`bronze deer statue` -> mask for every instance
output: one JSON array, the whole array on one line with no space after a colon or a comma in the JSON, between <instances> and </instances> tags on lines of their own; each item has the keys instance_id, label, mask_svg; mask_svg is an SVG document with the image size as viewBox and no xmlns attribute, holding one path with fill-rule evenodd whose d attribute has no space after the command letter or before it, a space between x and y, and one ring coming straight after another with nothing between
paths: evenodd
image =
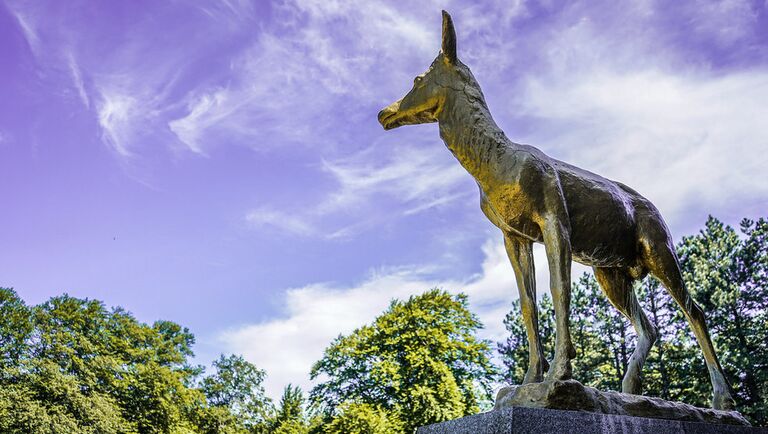
<instances>
[{"instance_id":1,"label":"bronze deer statue","mask_svg":"<svg viewBox=\"0 0 768 434\"><path fill-rule=\"evenodd\" d=\"M401 99L383 109L377 117L386 131L405 125L438 122L441 138L463 167L475 178L480 190L481 208L488 219L503 232L506 250L515 274L528 340L530 359L524 383L548 381L572 378L571 360L576 356L569 329L569 320L572 260L592 267L601 288L612 304L630 321L637 333L637 344L622 382L622 392L641 394L641 369L659 334L640 306L633 288L633 281L651 274L660 281L683 311L703 352L713 388L712 408L730 410L735 404L708 332L704 313L691 297L685 286L671 235L657 208L648 200L627 186L547 156L536 147L511 142L493 120L480 87L470 70L457 57L455 30L450 15L443 10L442 49L427 71L415 78L412 89ZM554 358L551 367L544 356L538 330L534 266L532 243L544 243L550 272L550 286L556 318L556 337Z\"/></svg>"}]
</instances>

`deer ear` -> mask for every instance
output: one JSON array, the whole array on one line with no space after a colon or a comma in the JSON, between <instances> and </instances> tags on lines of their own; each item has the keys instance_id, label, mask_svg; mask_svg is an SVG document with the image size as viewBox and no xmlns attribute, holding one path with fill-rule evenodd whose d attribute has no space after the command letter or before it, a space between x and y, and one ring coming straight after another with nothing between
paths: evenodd
<instances>
[{"instance_id":1,"label":"deer ear","mask_svg":"<svg viewBox=\"0 0 768 434\"><path fill-rule=\"evenodd\" d=\"M450 15L444 9L442 12L442 52L446 60L451 64L455 64L457 60L456 47L456 38L454 26Z\"/></svg>"}]
</instances>

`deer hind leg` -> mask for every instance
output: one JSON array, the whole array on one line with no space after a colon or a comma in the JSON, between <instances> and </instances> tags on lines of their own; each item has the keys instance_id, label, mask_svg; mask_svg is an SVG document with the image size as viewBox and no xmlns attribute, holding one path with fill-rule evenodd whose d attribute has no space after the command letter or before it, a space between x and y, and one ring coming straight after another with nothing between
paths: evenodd
<instances>
[{"instance_id":1,"label":"deer hind leg","mask_svg":"<svg viewBox=\"0 0 768 434\"><path fill-rule=\"evenodd\" d=\"M630 358L628 366L622 382L622 392L641 395L642 387L642 368L653 345L658 337L657 330L651 323L642 309L638 301L632 284L633 280L625 269L619 268L600 268L594 267L594 272L599 284L611 303L630 321L638 336L636 347Z\"/></svg>"},{"instance_id":2,"label":"deer hind leg","mask_svg":"<svg viewBox=\"0 0 768 434\"><path fill-rule=\"evenodd\" d=\"M677 257L665 229L664 233L665 237L654 242L647 240L641 240L643 247L646 264L652 275L656 277L664 286L682 310L692 329L702 351L709 371L713 392L712 406L716 409L731 410L736 406L730 392L730 387L726 379L714 348L706 325L704 312L692 298L686 288L680 269Z\"/></svg>"},{"instance_id":3,"label":"deer hind leg","mask_svg":"<svg viewBox=\"0 0 768 434\"><path fill-rule=\"evenodd\" d=\"M515 274L519 295L523 322L527 333L529 356L529 365L522 384L542 382L544 373L549 366L544 354L540 338L538 323L538 312L536 302L535 272L531 242L505 234L505 247Z\"/></svg>"}]
</instances>

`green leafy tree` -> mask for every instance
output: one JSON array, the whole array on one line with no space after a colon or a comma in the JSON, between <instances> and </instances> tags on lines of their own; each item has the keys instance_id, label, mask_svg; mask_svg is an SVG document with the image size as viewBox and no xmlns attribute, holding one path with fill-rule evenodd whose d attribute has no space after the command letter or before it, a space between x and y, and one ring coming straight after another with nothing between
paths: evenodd
<instances>
[{"instance_id":1,"label":"green leafy tree","mask_svg":"<svg viewBox=\"0 0 768 434\"><path fill-rule=\"evenodd\" d=\"M256 430L263 428L272 410L272 402L266 396L263 384L266 373L247 361L242 356L234 355L225 356L221 355L219 359L213 362L215 373L203 379L201 388L207 398L210 405L227 408L241 423L250 429Z\"/></svg>"},{"instance_id":2,"label":"green leafy tree","mask_svg":"<svg viewBox=\"0 0 768 434\"><path fill-rule=\"evenodd\" d=\"M325 432L329 434L392 434L410 432L404 430L403 424L394 414L390 413L383 409L367 403L345 403L340 406L338 414L327 427Z\"/></svg>"},{"instance_id":3,"label":"green leafy tree","mask_svg":"<svg viewBox=\"0 0 768 434\"><path fill-rule=\"evenodd\" d=\"M469 311L466 295L451 296L443 291L435 289L404 301L393 301L387 310L369 325L359 328L348 336L340 336L325 351L323 358L315 364L311 372L312 379L322 376L326 379L312 390L311 397L314 404L336 417L343 403L350 402L369 405L400 416L405 432L411 432L415 427L477 413L482 400L489 396L491 382L495 375L495 370L489 360L489 343L477 339L475 333L482 325L474 314Z\"/></svg>"},{"instance_id":4,"label":"green leafy tree","mask_svg":"<svg viewBox=\"0 0 768 434\"><path fill-rule=\"evenodd\" d=\"M12 434L46 433L65 434L103 433L107 434L130 433L136 432L136 425L127 420L122 416L120 408L114 398L99 392L85 392L76 377L61 372L55 363L42 360L35 360L21 369L12 369L4 372L5 380L0 387L0 432Z\"/></svg>"},{"instance_id":5,"label":"green leafy tree","mask_svg":"<svg viewBox=\"0 0 768 434\"><path fill-rule=\"evenodd\" d=\"M160 322L152 326L140 323L129 313L119 308L110 311L99 301L64 296L55 297L33 309L35 336L31 350L32 359L52 361L63 374L74 377L84 393L99 393L113 397L120 407L122 416L142 433L161 433L192 429L190 409L204 404L204 396L198 391L187 387L195 370L185 364L195 338L187 330L167 322Z\"/></svg>"},{"instance_id":6,"label":"green leafy tree","mask_svg":"<svg viewBox=\"0 0 768 434\"><path fill-rule=\"evenodd\" d=\"M31 317L31 311L13 289L0 287L0 368L18 365L22 357L27 352L28 348L27 343L34 329Z\"/></svg>"},{"instance_id":7,"label":"green leafy tree","mask_svg":"<svg viewBox=\"0 0 768 434\"><path fill-rule=\"evenodd\" d=\"M196 427L196 432L203 434L249 434L266 432L256 429L250 429L240 420L238 416L232 413L229 408L221 406L216 406L202 405L193 410L194 420Z\"/></svg>"},{"instance_id":8,"label":"green leafy tree","mask_svg":"<svg viewBox=\"0 0 768 434\"><path fill-rule=\"evenodd\" d=\"M188 363L195 337L187 329L168 321L159 321L150 326L139 322L122 308L108 309L99 301L64 296L54 297L38 306L27 307L12 289L0 289L0 433L245 433L247 426L229 407L209 405L203 392L194 386L201 369ZM236 359L224 359L221 368L228 362L235 364ZM243 387L237 380L233 387Z\"/></svg>"},{"instance_id":9,"label":"green leafy tree","mask_svg":"<svg viewBox=\"0 0 768 434\"><path fill-rule=\"evenodd\" d=\"M134 432L137 425L125 418L116 397L99 384L99 378L109 378L99 374L104 365L110 362L107 356L95 357L97 352L102 348L82 333L74 333L73 328L83 329L87 327L85 318L79 314L81 305L68 303L69 311L48 315L52 303L28 309L23 322L27 327L24 333L16 336L14 363L5 365L3 370L0 400L0 419L3 432L105 432ZM2 315L3 329L15 328L20 321ZM93 309L95 322L102 320L100 309ZM8 304L19 309L23 302L17 299ZM69 299L63 297L56 300Z\"/></svg>"}]
</instances>

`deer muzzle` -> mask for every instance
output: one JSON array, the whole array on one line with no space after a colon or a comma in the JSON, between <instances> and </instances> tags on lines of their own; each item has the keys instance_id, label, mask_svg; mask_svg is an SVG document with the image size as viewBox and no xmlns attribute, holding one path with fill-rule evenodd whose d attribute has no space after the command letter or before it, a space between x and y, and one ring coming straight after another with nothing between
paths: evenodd
<instances>
[{"instance_id":1,"label":"deer muzzle","mask_svg":"<svg viewBox=\"0 0 768 434\"><path fill-rule=\"evenodd\" d=\"M396 127L395 122L400 106L402 100L398 100L381 110L378 115L378 120L385 130L388 130Z\"/></svg>"}]
</instances>

